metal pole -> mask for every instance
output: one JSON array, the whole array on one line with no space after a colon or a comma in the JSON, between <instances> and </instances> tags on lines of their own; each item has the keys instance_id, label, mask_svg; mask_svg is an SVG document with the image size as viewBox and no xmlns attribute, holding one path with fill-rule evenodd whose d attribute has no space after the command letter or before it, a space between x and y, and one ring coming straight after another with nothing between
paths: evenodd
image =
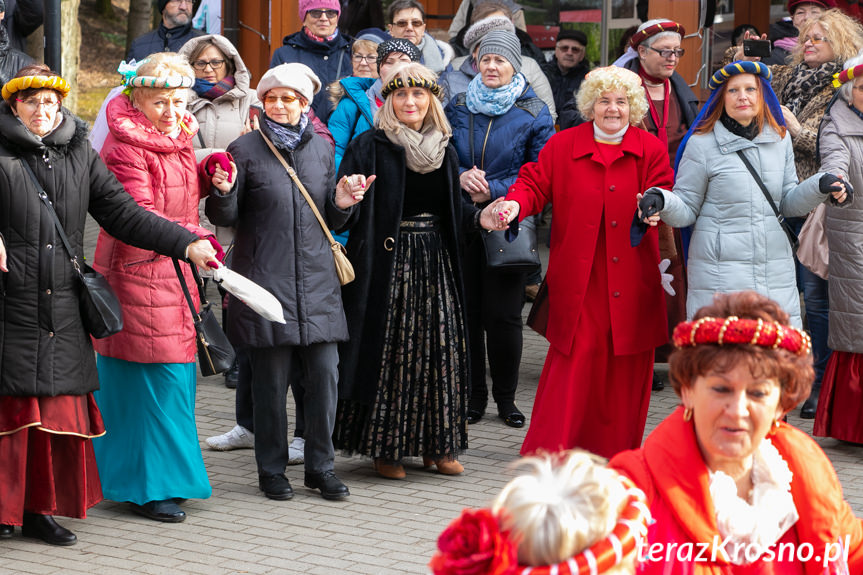
<instances>
[{"instance_id":1,"label":"metal pole","mask_svg":"<svg viewBox=\"0 0 863 575\"><path fill-rule=\"evenodd\" d=\"M223 18L223 27L222 34L227 38L239 49L239 25L238 0L223 0L223 10L222 14Z\"/></svg>"},{"instance_id":2,"label":"metal pole","mask_svg":"<svg viewBox=\"0 0 863 575\"><path fill-rule=\"evenodd\" d=\"M604 67L608 65L608 60L609 24L610 4L611 0L604 0L601 4L600 38L600 66Z\"/></svg>"},{"instance_id":3,"label":"metal pole","mask_svg":"<svg viewBox=\"0 0 863 575\"><path fill-rule=\"evenodd\" d=\"M44 59L47 66L58 74L62 74L62 56L61 33L61 0L44 0Z\"/></svg>"}]
</instances>

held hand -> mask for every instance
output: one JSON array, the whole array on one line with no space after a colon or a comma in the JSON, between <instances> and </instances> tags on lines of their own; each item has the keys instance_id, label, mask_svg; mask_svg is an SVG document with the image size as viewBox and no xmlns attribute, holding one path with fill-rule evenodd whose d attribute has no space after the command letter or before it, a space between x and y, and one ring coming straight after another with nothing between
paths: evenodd
<instances>
[{"instance_id":1,"label":"held hand","mask_svg":"<svg viewBox=\"0 0 863 575\"><path fill-rule=\"evenodd\" d=\"M508 203L502 198L498 198L481 210L479 222L480 226L487 230L494 231L504 230L508 227L509 221L505 213L499 209L502 203Z\"/></svg>"},{"instance_id":2,"label":"held hand","mask_svg":"<svg viewBox=\"0 0 863 575\"><path fill-rule=\"evenodd\" d=\"M834 188L830 193L837 204L843 204L847 200L848 196L847 190L845 182L843 182L844 176L840 174L838 177L840 180L840 182L834 183L832 187Z\"/></svg>"},{"instance_id":3,"label":"held hand","mask_svg":"<svg viewBox=\"0 0 863 575\"><path fill-rule=\"evenodd\" d=\"M354 174L350 176L343 176L337 184L335 202L337 207L344 209L348 208L362 201L368 188L376 180L376 175L366 176L359 174Z\"/></svg>"},{"instance_id":4,"label":"held hand","mask_svg":"<svg viewBox=\"0 0 863 575\"><path fill-rule=\"evenodd\" d=\"M467 170L460 175L460 184L463 189L470 194L473 201L488 201L490 195L482 200L475 199L473 194L489 194L489 186L485 178L485 171L478 169L475 165L471 169Z\"/></svg>"},{"instance_id":5,"label":"held hand","mask_svg":"<svg viewBox=\"0 0 863 575\"><path fill-rule=\"evenodd\" d=\"M659 211L660 212L663 206L659 206L653 194L644 195L640 193L635 196L638 202L638 216L641 221L653 227L657 226L660 221Z\"/></svg>"},{"instance_id":6,"label":"held hand","mask_svg":"<svg viewBox=\"0 0 863 575\"><path fill-rule=\"evenodd\" d=\"M7 263L7 254L6 250L5 245L1 239L0 242L0 271L4 272L8 272Z\"/></svg>"},{"instance_id":7,"label":"held hand","mask_svg":"<svg viewBox=\"0 0 863 575\"><path fill-rule=\"evenodd\" d=\"M187 258L200 268L207 269L209 261L215 264L213 267L218 267L218 261L216 258L216 251L208 239L200 239L188 245L187 252Z\"/></svg>"},{"instance_id":8,"label":"held hand","mask_svg":"<svg viewBox=\"0 0 863 575\"><path fill-rule=\"evenodd\" d=\"M743 47L742 43L737 46L734 55L734 60L736 61L740 60L747 61L759 61L762 59L759 57L749 57L745 56ZM766 33L760 36L753 34L748 30L744 32L743 40L752 39L756 39L767 40L768 38Z\"/></svg>"},{"instance_id":9,"label":"held hand","mask_svg":"<svg viewBox=\"0 0 863 575\"><path fill-rule=\"evenodd\" d=\"M212 177L212 185L223 195L228 194L233 186L234 180L234 174L236 174L237 169L235 164L231 161L230 166L230 172L226 171L220 166L216 167Z\"/></svg>"}]
</instances>

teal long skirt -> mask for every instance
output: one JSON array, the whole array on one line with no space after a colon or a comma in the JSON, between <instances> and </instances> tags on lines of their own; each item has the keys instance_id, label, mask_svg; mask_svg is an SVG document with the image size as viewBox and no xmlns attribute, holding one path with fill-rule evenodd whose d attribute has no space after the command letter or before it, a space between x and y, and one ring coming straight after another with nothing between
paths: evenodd
<instances>
[{"instance_id":1,"label":"teal long skirt","mask_svg":"<svg viewBox=\"0 0 863 575\"><path fill-rule=\"evenodd\" d=\"M101 389L93 393L102 415L107 433L93 442L104 498L116 501L129 501L139 504L172 498L205 499L212 494L198 438L195 417L196 363L138 363L97 355L97 363Z\"/></svg>"}]
</instances>

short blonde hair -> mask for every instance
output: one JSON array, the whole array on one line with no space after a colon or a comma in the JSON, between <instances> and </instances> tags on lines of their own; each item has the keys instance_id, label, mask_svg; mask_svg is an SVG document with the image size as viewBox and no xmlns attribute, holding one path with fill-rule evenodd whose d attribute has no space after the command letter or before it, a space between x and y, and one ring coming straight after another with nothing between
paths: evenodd
<instances>
[{"instance_id":1,"label":"short blonde hair","mask_svg":"<svg viewBox=\"0 0 863 575\"><path fill-rule=\"evenodd\" d=\"M384 87L395 78L401 78L407 86L408 79L412 78L437 83L437 75L425 66L416 62L406 62L394 66L382 81ZM440 99L428 90L430 98L429 107L423 123L424 127L430 123L438 130L448 137L452 136L452 130L444 112ZM375 127L386 132L398 133L405 126L398 120L393 107L391 93L377 112L374 119Z\"/></svg>"},{"instance_id":2,"label":"short blonde hair","mask_svg":"<svg viewBox=\"0 0 863 575\"><path fill-rule=\"evenodd\" d=\"M627 490L617 472L605 466L603 460L589 453L575 450L561 455L525 458L517 463L516 467L529 469L528 473L515 478L508 483L493 503L493 510L504 518L502 528L512 530L512 537L518 540L518 564L531 566L550 565L564 561L587 549L613 531L628 500ZM630 553L631 557L607 573L634 573L635 553Z\"/></svg>"},{"instance_id":3,"label":"short blonde hair","mask_svg":"<svg viewBox=\"0 0 863 575\"><path fill-rule=\"evenodd\" d=\"M597 100L605 94L612 92L625 92L630 109L629 123L636 126L641 122L648 110L648 106L641 80L638 75L624 68L610 66L595 69L588 73L577 94L576 102L578 110L585 119L592 121L594 117L594 107Z\"/></svg>"},{"instance_id":4,"label":"short blonde hair","mask_svg":"<svg viewBox=\"0 0 863 575\"><path fill-rule=\"evenodd\" d=\"M804 39L815 24L819 25L823 30L837 60L842 63L858 54L863 47L863 26L858 22L838 9L831 9L824 12L819 16L808 20L800 31L798 42L792 53L792 65L796 65L803 61L804 53Z\"/></svg>"},{"instance_id":5,"label":"short blonde hair","mask_svg":"<svg viewBox=\"0 0 863 575\"><path fill-rule=\"evenodd\" d=\"M367 52L372 52L376 55L377 51L378 43L372 41L367 39L358 39L360 40L355 40L351 48L351 53L356 54L359 50L363 50Z\"/></svg>"},{"instance_id":6,"label":"short blonde hair","mask_svg":"<svg viewBox=\"0 0 863 575\"><path fill-rule=\"evenodd\" d=\"M172 52L158 52L147 57L137 69L136 76L149 76L159 78L164 78L170 76L181 76L190 77L194 81L195 77L195 73L186 56ZM181 88L175 89L154 87L130 87L129 95L133 102L137 101L135 94L138 93L145 94L159 90L189 90L186 88Z\"/></svg>"}]
</instances>

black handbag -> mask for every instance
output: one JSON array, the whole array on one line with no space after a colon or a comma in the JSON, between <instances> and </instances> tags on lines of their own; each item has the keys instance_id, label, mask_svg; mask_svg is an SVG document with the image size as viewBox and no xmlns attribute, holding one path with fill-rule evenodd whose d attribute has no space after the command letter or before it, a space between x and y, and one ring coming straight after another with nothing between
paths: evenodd
<instances>
[{"instance_id":1,"label":"black handbag","mask_svg":"<svg viewBox=\"0 0 863 575\"><path fill-rule=\"evenodd\" d=\"M541 264L539 254L537 250L535 222L532 218L527 218L518 224L518 233L512 242L508 241L504 230L498 231L481 230L479 233L484 246L487 267L496 271L515 273L531 273L538 269ZM474 128L474 113L469 114L469 130L471 161L476 165L474 150L473 132ZM484 164L484 156L479 164Z\"/></svg>"},{"instance_id":2,"label":"black handbag","mask_svg":"<svg viewBox=\"0 0 863 575\"><path fill-rule=\"evenodd\" d=\"M519 232L512 243L506 239L506 231L495 231L481 230L480 232L484 247L487 267L496 271L518 273L531 273L540 267L540 259L537 246L534 218L529 217L519 223Z\"/></svg>"},{"instance_id":3,"label":"black handbag","mask_svg":"<svg viewBox=\"0 0 863 575\"><path fill-rule=\"evenodd\" d=\"M79 263L77 255L72 251L71 245L47 195L30 167L23 158L19 158L22 164L37 188L39 197L51 217L72 264L82 284L79 294L79 309L83 327L94 338L101 339L120 332L123 327L122 307L112 288L104 277L85 263Z\"/></svg>"},{"instance_id":4,"label":"black handbag","mask_svg":"<svg viewBox=\"0 0 863 575\"><path fill-rule=\"evenodd\" d=\"M233 364L236 357L235 351L217 320L210 303L206 299L204 284L195 265L190 265L195 280L197 285L200 302L200 311L196 312L194 304L189 291L178 260L173 258L174 266L184 294L191 312L196 333L196 340L199 368L203 376L209 376L226 372Z\"/></svg>"}]
</instances>

